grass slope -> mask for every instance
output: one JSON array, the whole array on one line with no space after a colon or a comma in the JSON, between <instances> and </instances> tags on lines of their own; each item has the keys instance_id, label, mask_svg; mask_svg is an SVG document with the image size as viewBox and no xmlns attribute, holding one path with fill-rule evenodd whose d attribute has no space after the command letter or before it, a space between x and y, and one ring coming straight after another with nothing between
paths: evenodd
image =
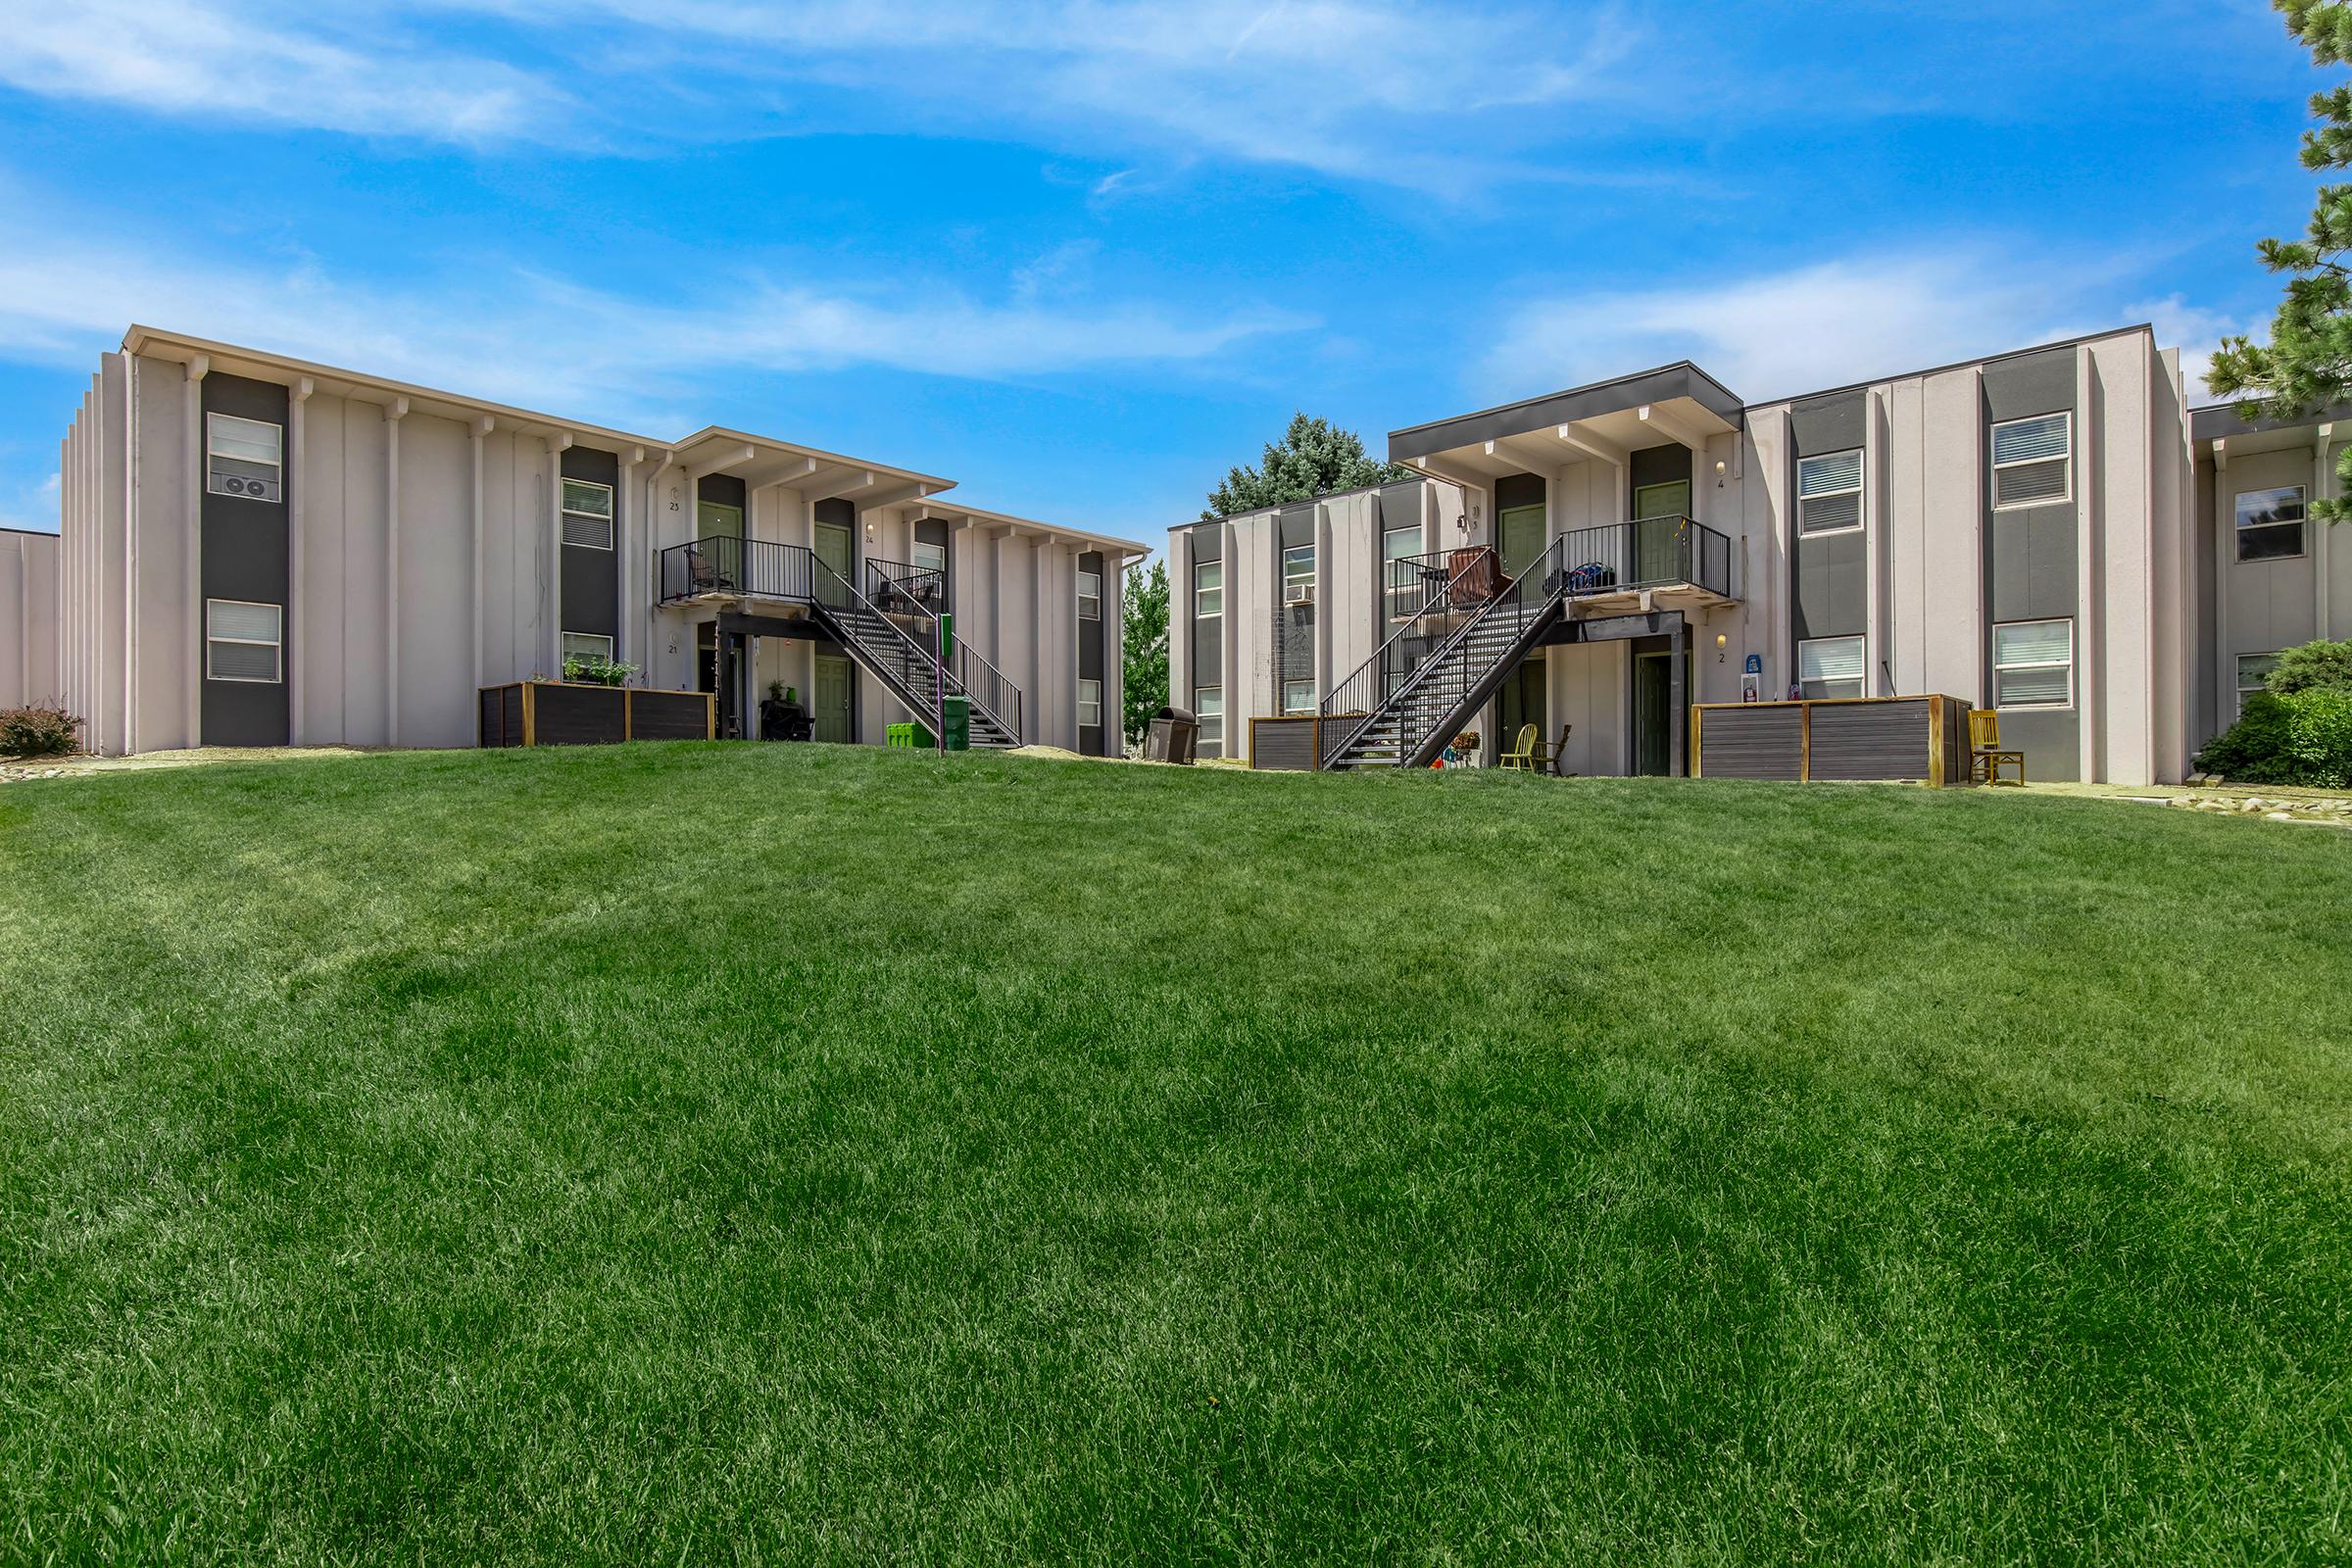
<instances>
[{"instance_id":1,"label":"grass slope","mask_svg":"<svg viewBox=\"0 0 2352 1568\"><path fill-rule=\"evenodd\" d=\"M1483 777L1275 778L827 748L684 747L381 757L10 787L0 821L0 1556L265 1561L763 1560L979 1557L1707 1561L2290 1561L2351 1554L2346 1378L2352 1359L2350 839L2116 805L1916 791Z\"/></svg>"}]
</instances>

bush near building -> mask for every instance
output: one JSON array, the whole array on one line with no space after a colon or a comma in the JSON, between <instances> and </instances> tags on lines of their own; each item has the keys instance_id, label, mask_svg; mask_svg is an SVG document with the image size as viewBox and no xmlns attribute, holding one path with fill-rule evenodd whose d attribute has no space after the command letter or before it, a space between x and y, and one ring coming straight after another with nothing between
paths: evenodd
<instances>
[{"instance_id":1,"label":"bush near building","mask_svg":"<svg viewBox=\"0 0 2352 1568\"><path fill-rule=\"evenodd\" d=\"M78 750L78 733L83 721L61 707L47 705L29 706L0 710L0 755L28 758L70 755Z\"/></svg>"},{"instance_id":2,"label":"bush near building","mask_svg":"<svg viewBox=\"0 0 2352 1568\"><path fill-rule=\"evenodd\" d=\"M2281 652L2263 691L2247 697L2238 721L2204 747L2195 760L2199 769L2241 783L2336 789L2352 786L2352 642L2318 641Z\"/></svg>"}]
</instances>

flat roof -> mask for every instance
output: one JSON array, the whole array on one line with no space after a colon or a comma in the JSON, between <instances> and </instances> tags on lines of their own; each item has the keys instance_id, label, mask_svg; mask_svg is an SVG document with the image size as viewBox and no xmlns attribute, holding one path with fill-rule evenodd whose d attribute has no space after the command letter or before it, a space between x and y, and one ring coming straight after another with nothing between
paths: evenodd
<instances>
[{"instance_id":1,"label":"flat roof","mask_svg":"<svg viewBox=\"0 0 2352 1568\"><path fill-rule=\"evenodd\" d=\"M2192 442L2207 442L2239 434L2250 434L2352 420L2352 404L2336 405L2291 418L2261 418L2246 420L2239 416L2236 403L2224 403L2193 408L2189 411Z\"/></svg>"},{"instance_id":2,"label":"flat roof","mask_svg":"<svg viewBox=\"0 0 2352 1568\"><path fill-rule=\"evenodd\" d=\"M1468 414L1390 431L1389 460L1404 461L1647 405L1688 398L1731 424L1739 423L1744 408L1739 397L1692 362L1686 361Z\"/></svg>"}]
</instances>

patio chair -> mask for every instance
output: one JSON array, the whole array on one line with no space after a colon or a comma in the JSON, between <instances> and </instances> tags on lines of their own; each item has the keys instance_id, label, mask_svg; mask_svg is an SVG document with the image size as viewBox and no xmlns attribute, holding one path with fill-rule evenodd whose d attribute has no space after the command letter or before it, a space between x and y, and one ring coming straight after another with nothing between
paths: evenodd
<instances>
[{"instance_id":1,"label":"patio chair","mask_svg":"<svg viewBox=\"0 0 2352 1568\"><path fill-rule=\"evenodd\" d=\"M1501 588L1496 559L1493 551L1484 546L1452 551L1448 560L1449 599L1455 609L1468 609L1483 605L1494 598Z\"/></svg>"},{"instance_id":2,"label":"patio chair","mask_svg":"<svg viewBox=\"0 0 2352 1568\"><path fill-rule=\"evenodd\" d=\"M711 564L698 544L688 549L687 554L691 591L698 594L733 587Z\"/></svg>"},{"instance_id":3,"label":"patio chair","mask_svg":"<svg viewBox=\"0 0 2352 1568\"><path fill-rule=\"evenodd\" d=\"M1971 777L1990 785L2001 783L2000 771L2005 766L2014 767L2016 776L2012 782L2022 787L2026 781L2023 750L2000 748L1997 710L1973 709L1969 712L1971 755Z\"/></svg>"},{"instance_id":4,"label":"patio chair","mask_svg":"<svg viewBox=\"0 0 2352 1568\"><path fill-rule=\"evenodd\" d=\"M1499 757L1498 763L1501 768L1523 770L1533 772L1539 770L1539 752L1543 745L1537 725L1530 723L1521 726L1511 748Z\"/></svg>"},{"instance_id":5,"label":"patio chair","mask_svg":"<svg viewBox=\"0 0 2352 1568\"><path fill-rule=\"evenodd\" d=\"M1535 766L1540 771L1549 771L1560 777L1568 777L1562 766L1566 744L1573 728L1573 724L1563 724L1557 742L1546 744L1539 739L1533 744L1532 755Z\"/></svg>"}]
</instances>

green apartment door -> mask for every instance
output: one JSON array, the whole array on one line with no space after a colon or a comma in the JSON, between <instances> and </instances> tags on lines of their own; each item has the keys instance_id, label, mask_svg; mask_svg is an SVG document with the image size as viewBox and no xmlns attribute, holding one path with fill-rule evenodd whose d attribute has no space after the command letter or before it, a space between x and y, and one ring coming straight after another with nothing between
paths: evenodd
<instances>
[{"instance_id":1,"label":"green apartment door","mask_svg":"<svg viewBox=\"0 0 2352 1568\"><path fill-rule=\"evenodd\" d=\"M1544 546L1545 509L1540 505L1512 509L1502 512L1498 518L1499 558L1500 570L1505 578L1515 578L1541 556Z\"/></svg>"},{"instance_id":2,"label":"green apartment door","mask_svg":"<svg viewBox=\"0 0 2352 1568\"><path fill-rule=\"evenodd\" d=\"M741 537L744 531L743 522L744 514L741 508L706 501L698 503L698 539L709 539L718 537Z\"/></svg>"},{"instance_id":3,"label":"green apartment door","mask_svg":"<svg viewBox=\"0 0 2352 1568\"><path fill-rule=\"evenodd\" d=\"M1633 662L1634 773L1638 776L1667 776L1673 772L1673 725L1689 723L1690 651L1686 650L1686 707L1678 713L1672 704L1670 653L1652 652L1635 654Z\"/></svg>"},{"instance_id":4,"label":"green apartment door","mask_svg":"<svg viewBox=\"0 0 2352 1568\"><path fill-rule=\"evenodd\" d=\"M839 584L821 572L816 573L815 590L821 602L835 608L845 608L849 601L841 584L853 583L851 528L837 523L818 522L813 525L812 539L814 559L840 577Z\"/></svg>"},{"instance_id":5,"label":"green apartment door","mask_svg":"<svg viewBox=\"0 0 2352 1568\"><path fill-rule=\"evenodd\" d=\"M1638 525L1634 528L1633 555L1634 583L1658 583L1674 581L1682 575L1680 564L1682 536L1681 519L1688 515L1691 503L1691 486L1687 480L1640 487L1633 494L1633 512Z\"/></svg>"},{"instance_id":6,"label":"green apartment door","mask_svg":"<svg viewBox=\"0 0 2352 1568\"><path fill-rule=\"evenodd\" d=\"M851 739L852 667L846 657L818 653L813 656L813 701L811 714L813 740L847 745Z\"/></svg>"}]
</instances>

